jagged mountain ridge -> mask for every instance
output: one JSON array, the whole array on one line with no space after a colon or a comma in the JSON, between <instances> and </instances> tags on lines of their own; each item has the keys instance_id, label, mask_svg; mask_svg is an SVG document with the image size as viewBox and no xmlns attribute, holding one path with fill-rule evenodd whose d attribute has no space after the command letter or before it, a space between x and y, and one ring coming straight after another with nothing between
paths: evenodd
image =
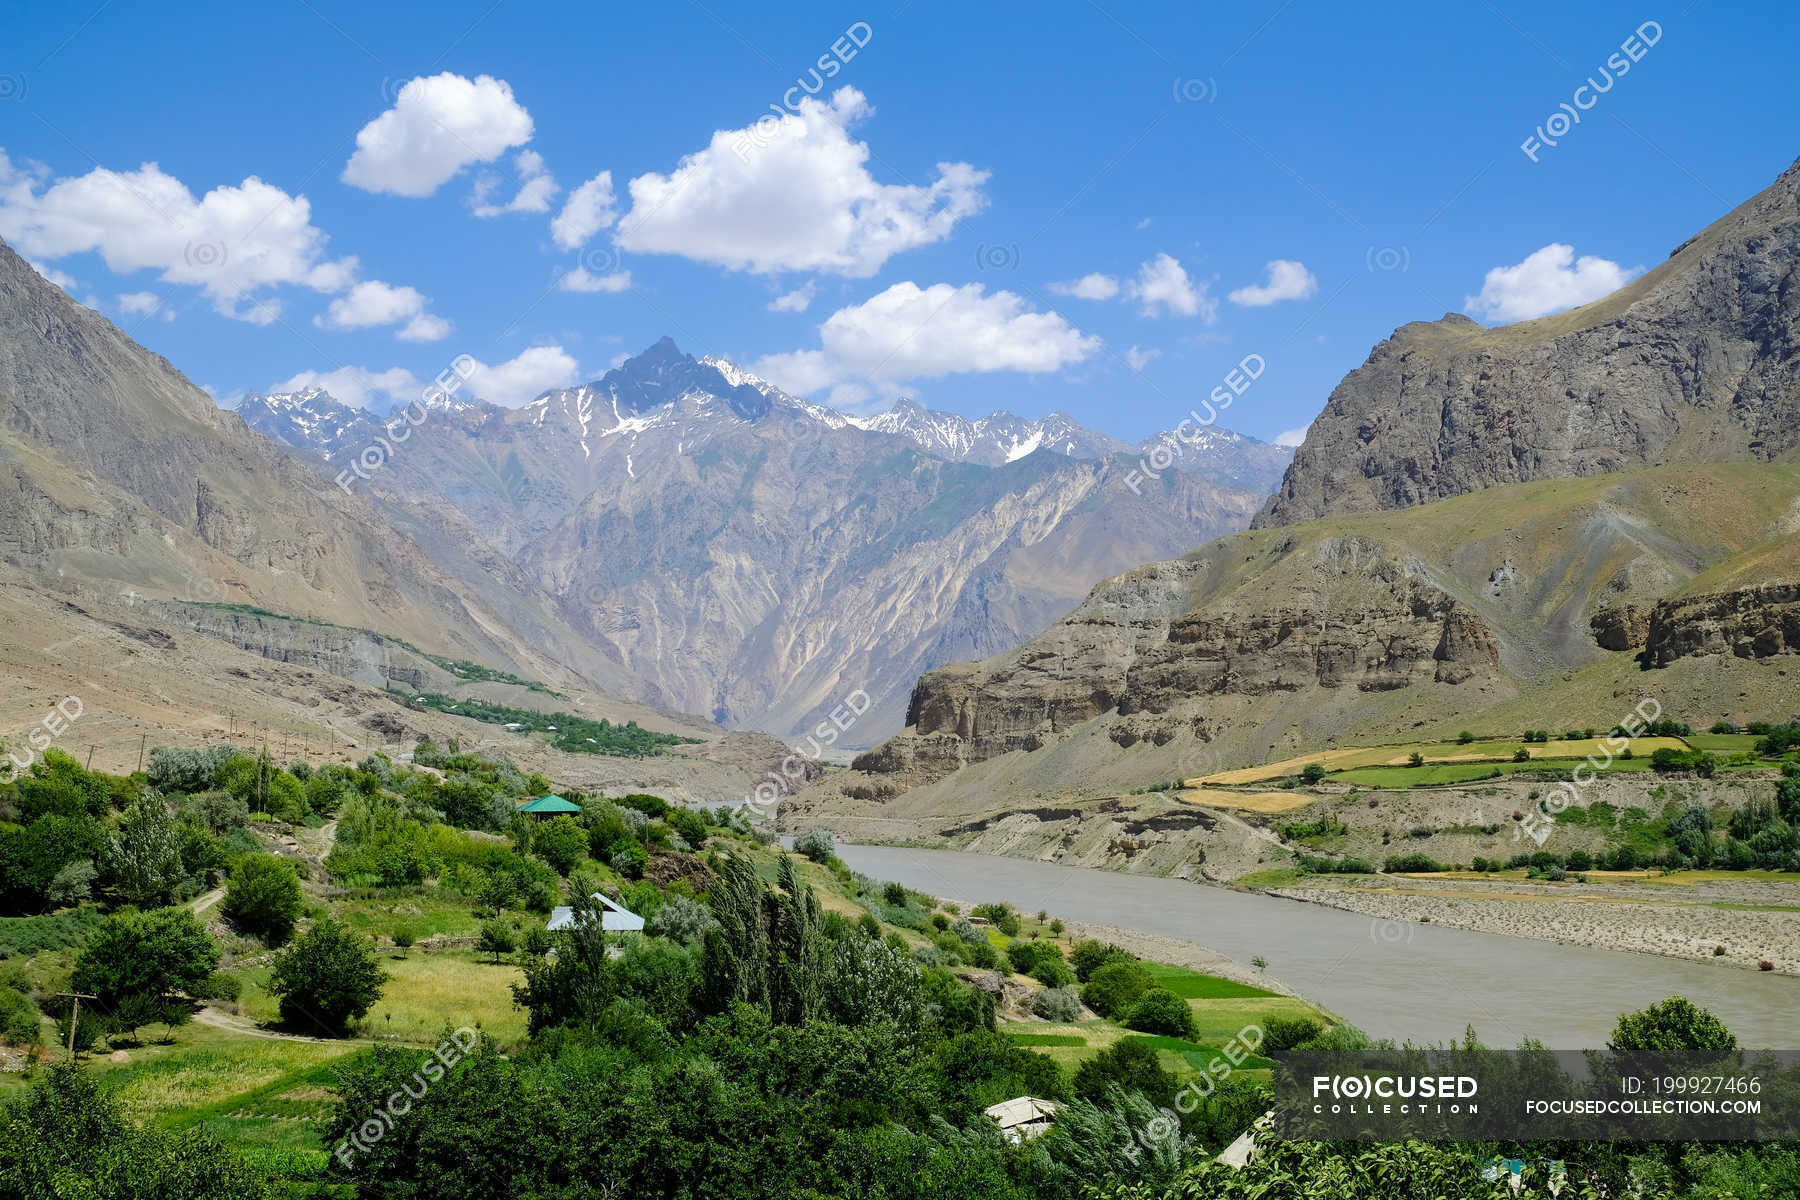
<instances>
[{"instance_id":1,"label":"jagged mountain ridge","mask_svg":"<svg viewBox=\"0 0 1800 1200\"><path fill-rule=\"evenodd\" d=\"M1244 526L1287 453L1225 430L1204 430L1157 480L1131 480L1137 449L1050 419L974 422L933 413L940 454L914 434L804 402L720 358L692 359L665 339L592 383L548 392L516 411L478 404L429 416L360 489L396 523L464 578L515 570L560 599L564 616L659 703L735 725L786 732L806 729L854 688L869 691L875 705L856 735L864 745L899 727L913 678L941 662L1012 647L1070 609L1097 579ZM381 430L370 416L357 423L315 397L250 397L239 411L332 475ZM1056 427L1065 435L1032 454L1017 449Z\"/></svg>"},{"instance_id":2,"label":"jagged mountain ridge","mask_svg":"<svg viewBox=\"0 0 1800 1200\"><path fill-rule=\"evenodd\" d=\"M1794 163L1772 185L1676 248L1666 262L1608 297L1561 314L1488 330L1460 313L1401 327L1337 386L1297 452L1280 487L1257 516L1257 527L1291 524L1317 517L1410 506L1501 484L1618 471L1668 461L1770 461L1791 457L1800 442L1800 162Z\"/></svg>"}]
</instances>

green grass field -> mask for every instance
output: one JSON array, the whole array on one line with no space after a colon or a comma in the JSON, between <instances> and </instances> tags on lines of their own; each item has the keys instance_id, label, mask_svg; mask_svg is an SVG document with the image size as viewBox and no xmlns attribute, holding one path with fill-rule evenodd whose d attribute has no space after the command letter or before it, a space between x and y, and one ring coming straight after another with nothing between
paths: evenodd
<instances>
[{"instance_id":1,"label":"green grass field","mask_svg":"<svg viewBox=\"0 0 1800 1200\"><path fill-rule=\"evenodd\" d=\"M446 1028L469 1026L486 1033L504 1047L523 1041L527 1026L525 1013L512 1005L510 985L521 978L518 966L506 961L496 966L472 951L412 952L402 958L385 956L381 964L390 976L382 995L357 1032L373 1038L425 1045L435 1044ZM244 988L239 1001L245 1016L260 1024L273 1026L279 1019L279 1003L266 991L268 969L256 968L238 973Z\"/></svg>"}]
</instances>

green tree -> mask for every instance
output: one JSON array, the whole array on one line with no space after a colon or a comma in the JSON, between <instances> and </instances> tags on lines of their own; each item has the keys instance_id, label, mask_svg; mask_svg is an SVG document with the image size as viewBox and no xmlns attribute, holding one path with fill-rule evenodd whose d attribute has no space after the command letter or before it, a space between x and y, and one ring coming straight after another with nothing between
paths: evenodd
<instances>
[{"instance_id":1,"label":"green tree","mask_svg":"<svg viewBox=\"0 0 1800 1200\"><path fill-rule=\"evenodd\" d=\"M349 1022L363 1017L379 998L388 976L381 970L372 944L333 918L320 919L275 960L268 988L279 1000L282 1020L290 1025L314 1027L336 1036L344 1033Z\"/></svg>"},{"instance_id":2,"label":"green tree","mask_svg":"<svg viewBox=\"0 0 1800 1200\"><path fill-rule=\"evenodd\" d=\"M1117 1087L1124 1091L1141 1093L1157 1104L1167 1104L1173 1099L1176 1081L1173 1075L1161 1067L1156 1051L1146 1038L1125 1038L1081 1063L1074 1076L1073 1091L1079 1097L1097 1103L1106 1102L1108 1087Z\"/></svg>"},{"instance_id":3,"label":"green tree","mask_svg":"<svg viewBox=\"0 0 1800 1200\"><path fill-rule=\"evenodd\" d=\"M1085 939L1075 943L1070 952L1069 959L1078 979L1086 983L1094 971L1112 961L1133 959L1132 955L1116 945Z\"/></svg>"},{"instance_id":4,"label":"green tree","mask_svg":"<svg viewBox=\"0 0 1800 1200\"><path fill-rule=\"evenodd\" d=\"M127 903L146 908L162 906L173 899L184 875L176 829L167 807L158 793L146 790L122 816L118 831L109 839L104 857L106 872L114 888Z\"/></svg>"},{"instance_id":5,"label":"green tree","mask_svg":"<svg viewBox=\"0 0 1800 1200\"><path fill-rule=\"evenodd\" d=\"M1323 780L1326 776L1326 771L1322 764L1314 762L1306 764L1301 773L1303 781L1309 785L1315 785Z\"/></svg>"},{"instance_id":6,"label":"green tree","mask_svg":"<svg viewBox=\"0 0 1800 1200\"><path fill-rule=\"evenodd\" d=\"M534 850L560 874L566 876L579 863L588 843L588 835L571 816L564 814L542 823L534 835Z\"/></svg>"},{"instance_id":7,"label":"green tree","mask_svg":"<svg viewBox=\"0 0 1800 1200\"><path fill-rule=\"evenodd\" d=\"M1094 970L1080 992L1082 1002L1102 1016L1123 1017L1143 994L1154 986L1154 980L1143 965L1133 960L1119 960L1107 963Z\"/></svg>"},{"instance_id":8,"label":"green tree","mask_svg":"<svg viewBox=\"0 0 1800 1200\"><path fill-rule=\"evenodd\" d=\"M499 917L482 923L477 949L493 955L493 962L497 965L502 954L512 953L517 947L516 930L511 923Z\"/></svg>"},{"instance_id":9,"label":"green tree","mask_svg":"<svg viewBox=\"0 0 1800 1200\"><path fill-rule=\"evenodd\" d=\"M1736 1037L1710 1012L1682 997L1674 996L1636 1012L1623 1015L1619 1019L1607 1048L1616 1053L1665 1053L1729 1051L1737 1047Z\"/></svg>"},{"instance_id":10,"label":"green tree","mask_svg":"<svg viewBox=\"0 0 1800 1200\"><path fill-rule=\"evenodd\" d=\"M675 832L695 850L703 849L707 840L707 824L701 814L690 809L676 806L672 806L665 814L663 818Z\"/></svg>"},{"instance_id":11,"label":"green tree","mask_svg":"<svg viewBox=\"0 0 1800 1200\"><path fill-rule=\"evenodd\" d=\"M219 951L199 922L187 909L171 908L146 913L127 909L108 916L88 941L76 961L72 978L73 990L96 995L103 1009L115 1008L129 994L165 998L178 991L190 991L208 977L218 965Z\"/></svg>"},{"instance_id":12,"label":"green tree","mask_svg":"<svg viewBox=\"0 0 1800 1200\"><path fill-rule=\"evenodd\" d=\"M233 868L222 903L223 915L240 929L262 939L272 947L288 941L303 910L302 896L298 875L292 864L273 855L253 854L241 857Z\"/></svg>"},{"instance_id":13,"label":"green tree","mask_svg":"<svg viewBox=\"0 0 1800 1200\"><path fill-rule=\"evenodd\" d=\"M1166 988L1154 987L1146 991L1131 1005L1125 1022L1128 1027L1141 1032L1184 1038L1194 1037L1195 1021L1192 1010L1186 1001Z\"/></svg>"},{"instance_id":14,"label":"green tree","mask_svg":"<svg viewBox=\"0 0 1800 1200\"><path fill-rule=\"evenodd\" d=\"M835 855L835 837L828 828L814 826L796 837L793 849L816 863L828 863Z\"/></svg>"},{"instance_id":15,"label":"green tree","mask_svg":"<svg viewBox=\"0 0 1800 1200\"><path fill-rule=\"evenodd\" d=\"M203 1130L171 1134L131 1123L116 1097L101 1089L93 1077L69 1066L53 1066L22 1098L0 1109L0 1196L22 1200L260 1200L270 1194L267 1179Z\"/></svg>"}]
</instances>

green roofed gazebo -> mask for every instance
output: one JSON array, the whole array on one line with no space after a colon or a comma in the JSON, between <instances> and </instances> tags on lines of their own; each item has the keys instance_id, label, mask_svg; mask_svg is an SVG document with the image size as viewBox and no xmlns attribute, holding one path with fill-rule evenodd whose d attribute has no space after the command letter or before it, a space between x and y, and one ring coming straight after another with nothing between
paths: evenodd
<instances>
[{"instance_id":1,"label":"green roofed gazebo","mask_svg":"<svg viewBox=\"0 0 1800 1200\"><path fill-rule=\"evenodd\" d=\"M582 811L581 806L553 793L540 797L518 806L516 812L547 818L562 814L577 814Z\"/></svg>"}]
</instances>

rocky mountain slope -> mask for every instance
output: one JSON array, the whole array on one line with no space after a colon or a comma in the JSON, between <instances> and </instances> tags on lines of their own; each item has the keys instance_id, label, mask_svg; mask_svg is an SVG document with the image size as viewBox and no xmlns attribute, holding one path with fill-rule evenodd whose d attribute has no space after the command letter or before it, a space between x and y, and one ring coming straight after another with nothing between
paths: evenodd
<instances>
[{"instance_id":1,"label":"rocky mountain slope","mask_svg":"<svg viewBox=\"0 0 1800 1200\"><path fill-rule=\"evenodd\" d=\"M84 702L78 734L103 761L133 760L141 743L229 733L243 723L297 742L404 745L421 728L455 729L467 741L502 738L495 726L413 712L378 688L415 682L473 695L400 643L540 681L559 691L558 703L583 714L708 739L637 772L637 783L655 775L673 792L714 803L740 798L787 753L774 739L727 737L708 721L660 711L611 692L600 680L623 669L562 618L558 602L515 571L472 583L434 564L434 556L358 494L347 493L217 406L165 361L68 297L0 243L0 561L7 566L1 603L0 672L6 679L0 736L13 741L53 703L73 694ZM521 736L506 736L509 752L574 760L558 778L602 777L622 764L548 751ZM287 620L245 613L251 606L291 615ZM488 699L518 701L489 684ZM465 556L479 555L477 538L465 540Z\"/></svg>"},{"instance_id":2,"label":"rocky mountain slope","mask_svg":"<svg viewBox=\"0 0 1800 1200\"><path fill-rule=\"evenodd\" d=\"M979 422L905 405L879 418L852 417L795 398L720 358L692 359L666 339L592 383L547 393L516 411L480 405L429 414L370 478L352 485L459 580L479 589L499 575L556 598L559 614L614 666L593 679L668 708L706 714L725 725L799 734L859 689L873 702L845 742L865 746L900 728L911 681L932 666L1011 648L1068 611L1098 579L1243 527L1286 461L1287 451L1218 429L1201 430L1171 469L1149 484L1131 477L1140 451L1056 416L1034 423L1001 412ZM246 399L240 414L333 477L383 431L378 421L313 393Z\"/></svg>"},{"instance_id":3,"label":"rocky mountain slope","mask_svg":"<svg viewBox=\"0 0 1800 1200\"><path fill-rule=\"evenodd\" d=\"M897 837L982 816L996 804L1049 804L1329 747L1455 734L1460 728L1609 727L1644 696L1654 696L1668 713L1703 721L1769 719L1792 710L1800 668L1792 579L1800 576L1800 466L1718 464L1517 485L1407 510L1247 532L1107 581L1069 616L1012 653L926 673L913 692L906 731L798 798L784 820L828 819ZM1597 614L1635 607L1647 616L1618 635Z\"/></svg>"},{"instance_id":4,"label":"rocky mountain slope","mask_svg":"<svg viewBox=\"0 0 1800 1200\"><path fill-rule=\"evenodd\" d=\"M1789 458L1800 443L1800 167L1798 162L1766 189L1678 247L1666 262L1611 296L1562 314L1488 330L1460 314L1403 326L1340 383L1311 427L1281 486L1257 516L1258 527L1287 525L1319 517L1417 505L1499 484L1611 472L1664 462L1767 461Z\"/></svg>"}]
</instances>

